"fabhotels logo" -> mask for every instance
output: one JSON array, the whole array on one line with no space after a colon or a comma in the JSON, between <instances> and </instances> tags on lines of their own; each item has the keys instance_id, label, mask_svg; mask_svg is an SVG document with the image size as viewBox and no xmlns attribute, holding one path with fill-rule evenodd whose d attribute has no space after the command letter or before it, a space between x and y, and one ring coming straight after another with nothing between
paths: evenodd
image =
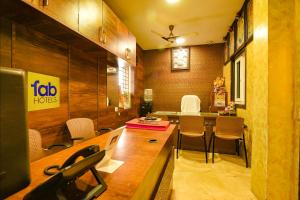
<instances>
[{"instance_id":1,"label":"fabhotels logo","mask_svg":"<svg viewBox=\"0 0 300 200\"><path fill-rule=\"evenodd\" d=\"M60 81L58 77L49 76L47 75L30 72L28 72L28 83L28 111L31 111L44 109L55 108L60 106Z\"/></svg>"}]
</instances>

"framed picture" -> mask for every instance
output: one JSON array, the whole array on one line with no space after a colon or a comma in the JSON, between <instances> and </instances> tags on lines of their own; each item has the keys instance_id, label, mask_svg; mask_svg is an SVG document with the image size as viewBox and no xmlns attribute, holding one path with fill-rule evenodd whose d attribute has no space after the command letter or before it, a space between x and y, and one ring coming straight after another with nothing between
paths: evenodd
<instances>
[{"instance_id":1,"label":"framed picture","mask_svg":"<svg viewBox=\"0 0 300 200\"><path fill-rule=\"evenodd\" d=\"M247 5L247 34L248 38L246 39L249 39L252 35L253 37L253 0L250 0Z\"/></svg>"},{"instance_id":2,"label":"framed picture","mask_svg":"<svg viewBox=\"0 0 300 200\"><path fill-rule=\"evenodd\" d=\"M238 20L237 25L237 37L236 44L237 50L240 46L241 47L245 40L244 39L245 33L244 28L245 30L244 16L244 12L242 12L241 15Z\"/></svg>"},{"instance_id":3,"label":"framed picture","mask_svg":"<svg viewBox=\"0 0 300 200\"><path fill-rule=\"evenodd\" d=\"M225 63L229 61L229 34L226 35L224 39L225 39L224 48L224 61Z\"/></svg>"},{"instance_id":4,"label":"framed picture","mask_svg":"<svg viewBox=\"0 0 300 200\"><path fill-rule=\"evenodd\" d=\"M234 54L235 50L235 40L234 31L231 31L229 34L229 55L232 56Z\"/></svg>"},{"instance_id":5,"label":"framed picture","mask_svg":"<svg viewBox=\"0 0 300 200\"><path fill-rule=\"evenodd\" d=\"M172 48L171 53L171 69L172 71L181 70L189 70L190 68L190 49L187 47L183 47L179 48Z\"/></svg>"}]
</instances>

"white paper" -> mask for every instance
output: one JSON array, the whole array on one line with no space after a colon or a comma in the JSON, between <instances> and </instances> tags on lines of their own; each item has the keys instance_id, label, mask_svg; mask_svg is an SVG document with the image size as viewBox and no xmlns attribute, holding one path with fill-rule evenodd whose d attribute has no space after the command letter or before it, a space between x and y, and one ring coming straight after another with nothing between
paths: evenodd
<instances>
[{"instance_id":1,"label":"white paper","mask_svg":"<svg viewBox=\"0 0 300 200\"><path fill-rule=\"evenodd\" d=\"M111 159L106 162L102 164L102 162L100 165L96 165L96 170L99 171L103 172L112 173L118 169L124 162L125 161L113 160Z\"/></svg>"}]
</instances>

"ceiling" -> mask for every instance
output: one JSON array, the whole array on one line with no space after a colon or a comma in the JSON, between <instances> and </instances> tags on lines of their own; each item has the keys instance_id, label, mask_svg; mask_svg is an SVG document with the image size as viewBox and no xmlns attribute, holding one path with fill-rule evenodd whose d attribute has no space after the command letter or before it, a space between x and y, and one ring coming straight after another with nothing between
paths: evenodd
<instances>
[{"instance_id":1,"label":"ceiling","mask_svg":"<svg viewBox=\"0 0 300 200\"><path fill-rule=\"evenodd\" d=\"M242 7L244 0L180 0L174 4L169 4L164 0L106 0L107 3L128 27L132 33L136 36L137 42L144 50L165 48L171 46L168 42L162 39L157 34L153 34L152 30L168 37L169 32L168 27L171 24L175 25L174 31L174 35L191 34L185 38L186 42L182 45L195 45L217 43L222 43L224 35L225 36L237 13Z\"/></svg>"}]
</instances>

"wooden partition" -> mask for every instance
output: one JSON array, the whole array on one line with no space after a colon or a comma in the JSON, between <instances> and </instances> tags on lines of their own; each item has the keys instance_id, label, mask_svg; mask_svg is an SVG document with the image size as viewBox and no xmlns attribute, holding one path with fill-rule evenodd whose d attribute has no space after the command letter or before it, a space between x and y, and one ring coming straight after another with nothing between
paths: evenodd
<instances>
[{"instance_id":1,"label":"wooden partition","mask_svg":"<svg viewBox=\"0 0 300 200\"><path fill-rule=\"evenodd\" d=\"M132 105L131 109L121 112L119 116L114 110L106 108L106 65L104 57L105 50L101 53L88 53L83 44L83 49L58 41L27 26L21 25L4 18L0 18L0 63L2 67L11 67L23 69L29 71L55 76L60 78L61 99L59 108L34 111L28 113L29 119L28 124L30 128L37 129L42 133L43 145L46 146L56 142L60 142L66 139L65 128L65 123L69 118L80 117L87 117L93 119L96 129L104 127L110 127L115 128L121 126L126 121L137 116L140 97L143 91L143 84L135 82L143 82L142 60L142 56L139 56L139 61L134 69L135 83ZM138 46L137 53L142 53Z\"/></svg>"}]
</instances>

